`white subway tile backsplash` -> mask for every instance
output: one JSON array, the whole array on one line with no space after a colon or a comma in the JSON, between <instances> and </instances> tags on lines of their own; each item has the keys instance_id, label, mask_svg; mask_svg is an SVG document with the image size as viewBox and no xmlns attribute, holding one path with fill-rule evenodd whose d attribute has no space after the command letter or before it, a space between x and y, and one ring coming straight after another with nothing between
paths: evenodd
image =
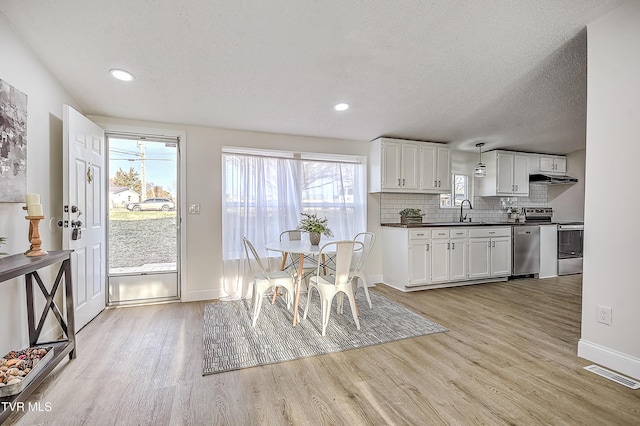
<instances>
[{"instance_id":1,"label":"white subway tile backsplash","mask_svg":"<svg viewBox=\"0 0 640 426\"><path fill-rule=\"evenodd\" d=\"M439 208L439 195L429 194L406 194L380 193L380 213L381 223L400 223L399 211L405 208L418 208L425 215L423 222L448 222L459 221L460 208ZM474 197L472 201L473 207L470 211L465 204L464 213L474 221L507 221L507 215L502 209L501 197ZM519 207L548 207L548 200L547 187L542 185L530 185L529 197L509 197L514 199L513 205Z\"/></svg>"}]
</instances>

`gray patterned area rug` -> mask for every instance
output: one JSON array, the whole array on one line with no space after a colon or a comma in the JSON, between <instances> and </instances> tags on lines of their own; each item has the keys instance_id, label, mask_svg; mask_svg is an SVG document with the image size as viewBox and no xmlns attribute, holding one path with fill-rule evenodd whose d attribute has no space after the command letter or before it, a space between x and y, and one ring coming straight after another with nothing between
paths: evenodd
<instances>
[{"instance_id":1,"label":"gray patterned area rug","mask_svg":"<svg viewBox=\"0 0 640 426\"><path fill-rule=\"evenodd\" d=\"M301 295L299 321L296 327L292 326L292 310L287 310L283 297L278 297L276 304L271 305L270 299L264 300L256 328L251 327L251 300L209 303L205 305L203 336L203 375L211 374L280 362L306 357L364 347L419 336L449 331L443 327L374 292L370 292L373 308L369 309L363 293L359 291L356 298L360 314L359 318L361 329L357 331L346 297L343 315L337 315L335 309L335 298L325 337L321 335L321 320L319 299L315 291L307 319L302 319L303 310L306 305L305 295Z\"/></svg>"}]
</instances>

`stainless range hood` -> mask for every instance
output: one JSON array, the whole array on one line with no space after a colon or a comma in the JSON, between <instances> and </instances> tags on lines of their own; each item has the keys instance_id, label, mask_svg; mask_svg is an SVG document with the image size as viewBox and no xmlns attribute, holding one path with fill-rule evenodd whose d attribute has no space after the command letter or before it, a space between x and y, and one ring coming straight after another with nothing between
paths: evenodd
<instances>
[{"instance_id":1,"label":"stainless range hood","mask_svg":"<svg viewBox=\"0 0 640 426\"><path fill-rule=\"evenodd\" d=\"M578 182L578 179L567 175L538 174L533 174L529 176L529 180L530 184L541 185L553 185L570 184L574 184Z\"/></svg>"}]
</instances>

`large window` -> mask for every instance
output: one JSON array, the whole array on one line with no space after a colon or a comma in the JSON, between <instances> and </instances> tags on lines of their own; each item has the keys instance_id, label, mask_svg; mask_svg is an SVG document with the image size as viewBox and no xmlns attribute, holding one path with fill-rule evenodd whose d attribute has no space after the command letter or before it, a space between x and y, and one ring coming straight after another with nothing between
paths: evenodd
<instances>
[{"instance_id":1,"label":"large window","mask_svg":"<svg viewBox=\"0 0 640 426\"><path fill-rule=\"evenodd\" d=\"M224 260L241 259L243 254L242 238L246 236L263 255L267 254L264 248L266 242L277 240L282 231L296 228L301 217L300 212L317 214L328 219L328 223L336 239L351 239L359 232L366 230L366 188L365 184L366 168L360 157L263 151L247 151L231 148L225 148L222 155L223 183L222 217L223 247Z\"/></svg>"},{"instance_id":2,"label":"large window","mask_svg":"<svg viewBox=\"0 0 640 426\"><path fill-rule=\"evenodd\" d=\"M452 191L449 193L440 195L440 208L452 208L459 207L463 200L471 198L470 187L470 179L468 175L453 174L452 179Z\"/></svg>"}]
</instances>

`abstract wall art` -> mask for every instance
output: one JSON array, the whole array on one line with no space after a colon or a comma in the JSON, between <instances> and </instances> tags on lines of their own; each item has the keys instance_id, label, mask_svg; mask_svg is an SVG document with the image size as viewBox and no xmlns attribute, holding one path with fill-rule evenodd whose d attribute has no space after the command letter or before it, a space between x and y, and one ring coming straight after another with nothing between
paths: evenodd
<instances>
[{"instance_id":1,"label":"abstract wall art","mask_svg":"<svg viewBox=\"0 0 640 426\"><path fill-rule=\"evenodd\" d=\"M6 82L0 79L0 202L24 202L26 192L27 160L27 95L18 90Z\"/></svg>"}]
</instances>

